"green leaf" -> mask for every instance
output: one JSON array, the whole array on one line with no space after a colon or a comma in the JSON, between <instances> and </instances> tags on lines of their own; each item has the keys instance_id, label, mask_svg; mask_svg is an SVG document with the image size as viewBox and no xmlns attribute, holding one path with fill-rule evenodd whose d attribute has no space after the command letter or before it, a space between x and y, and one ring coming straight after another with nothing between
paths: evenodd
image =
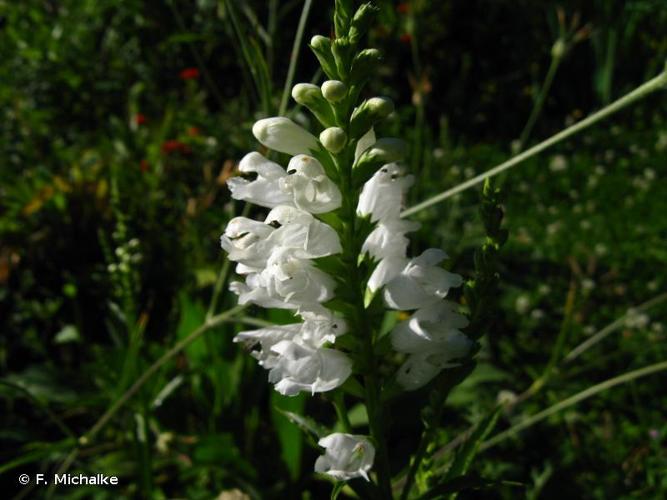
<instances>
[{"instance_id":1,"label":"green leaf","mask_svg":"<svg viewBox=\"0 0 667 500\"><path fill-rule=\"evenodd\" d=\"M475 475L462 475L455 478L445 480L418 498L418 500L428 500L438 498L447 494L453 495L465 489L471 489L475 490L486 489L496 489L500 486L517 486L521 487L525 486L521 483L509 481L498 481L488 480Z\"/></svg>"},{"instance_id":2,"label":"green leaf","mask_svg":"<svg viewBox=\"0 0 667 500\"><path fill-rule=\"evenodd\" d=\"M331 495L331 500L336 500L344 488L346 484L344 481L339 481L334 484Z\"/></svg>"},{"instance_id":3,"label":"green leaf","mask_svg":"<svg viewBox=\"0 0 667 500\"><path fill-rule=\"evenodd\" d=\"M480 445L486 438L494 428L501 412L502 406L497 406L492 413L480 422L475 430L457 454L452 465L445 476L447 480L453 479L465 475L478 451ZM456 495L454 494L450 499L454 499Z\"/></svg>"},{"instance_id":4,"label":"green leaf","mask_svg":"<svg viewBox=\"0 0 667 500\"><path fill-rule=\"evenodd\" d=\"M309 428L311 425L305 417L298 418L299 414L303 413L305 407L306 397L303 393L297 396L291 397L283 396L273 390L271 397L272 409L272 418L281 446L281 456L288 469L293 480L295 480L300 476L301 468L301 461L304 439L301 429Z\"/></svg>"}]
</instances>

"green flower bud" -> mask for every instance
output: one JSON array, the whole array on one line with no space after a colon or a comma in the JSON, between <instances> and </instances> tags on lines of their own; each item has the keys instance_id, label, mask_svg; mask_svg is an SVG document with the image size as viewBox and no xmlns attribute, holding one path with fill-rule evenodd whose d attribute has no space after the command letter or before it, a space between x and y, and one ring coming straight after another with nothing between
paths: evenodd
<instances>
[{"instance_id":1,"label":"green flower bud","mask_svg":"<svg viewBox=\"0 0 667 500\"><path fill-rule=\"evenodd\" d=\"M316 85L305 83L299 83L292 88L292 98L299 104L308 108L317 118L323 125L328 126L333 125L335 121L333 113L329 104L325 99L320 88Z\"/></svg>"},{"instance_id":2,"label":"green flower bud","mask_svg":"<svg viewBox=\"0 0 667 500\"><path fill-rule=\"evenodd\" d=\"M551 51L551 55L553 59L562 59L566 53L568 48L566 43L563 38L559 38L553 45Z\"/></svg>"},{"instance_id":3,"label":"green flower bud","mask_svg":"<svg viewBox=\"0 0 667 500\"><path fill-rule=\"evenodd\" d=\"M351 138L355 139L361 136L377 123L390 115L394 110L394 105L391 99L384 97L375 97L365 101L353 111L351 119L349 132Z\"/></svg>"},{"instance_id":4,"label":"green flower bud","mask_svg":"<svg viewBox=\"0 0 667 500\"><path fill-rule=\"evenodd\" d=\"M379 9L370 3L365 3L360 6L356 12L351 22L349 33L349 39L353 44L357 44L367 31L375 15Z\"/></svg>"},{"instance_id":5,"label":"green flower bud","mask_svg":"<svg viewBox=\"0 0 667 500\"><path fill-rule=\"evenodd\" d=\"M319 139L323 146L329 151L335 154L341 151L347 142L347 137L343 129L336 127L330 127L321 132Z\"/></svg>"},{"instance_id":6,"label":"green flower bud","mask_svg":"<svg viewBox=\"0 0 667 500\"><path fill-rule=\"evenodd\" d=\"M331 41L329 38L319 35L312 36L310 43L310 47L317 58L323 70L328 77L334 79L338 77L338 73L336 68L336 64L331 49Z\"/></svg>"},{"instance_id":7,"label":"green flower bud","mask_svg":"<svg viewBox=\"0 0 667 500\"><path fill-rule=\"evenodd\" d=\"M345 80L350 71L350 68L352 64L352 59L354 51L354 48L347 38L338 38L332 43L331 52L332 52L337 70L342 80Z\"/></svg>"},{"instance_id":8,"label":"green flower bud","mask_svg":"<svg viewBox=\"0 0 667 500\"><path fill-rule=\"evenodd\" d=\"M334 20L335 32L337 38L346 36L348 34L352 13L352 6L353 2L350 0L335 0Z\"/></svg>"},{"instance_id":9,"label":"green flower bud","mask_svg":"<svg viewBox=\"0 0 667 500\"><path fill-rule=\"evenodd\" d=\"M328 80L323 83L321 87L321 91L323 95L326 100L332 103L338 102L347 96L347 86L343 82L336 80Z\"/></svg>"},{"instance_id":10,"label":"green flower bud","mask_svg":"<svg viewBox=\"0 0 667 500\"><path fill-rule=\"evenodd\" d=\"M381 59L381 54L379 50L375 49L364 49L356 55L353 61L350 76L350 83L353 85L362 84L373 74L377 71L377 68Z\"/></svg>"},{"instance_id":11,"label":"green flower bud","mask_svg":"<svg viewBox=\"0 0 667 500\"><path fill-rule=\"evenodd\" d=\"M355 185L359 186L366 182L381 165L391 163L403 160L407 154L407 145L405 141L394 138L383 138L378 140L370 147L363 152L353 166L353 180Z\"/></svg>"}]
</instances>

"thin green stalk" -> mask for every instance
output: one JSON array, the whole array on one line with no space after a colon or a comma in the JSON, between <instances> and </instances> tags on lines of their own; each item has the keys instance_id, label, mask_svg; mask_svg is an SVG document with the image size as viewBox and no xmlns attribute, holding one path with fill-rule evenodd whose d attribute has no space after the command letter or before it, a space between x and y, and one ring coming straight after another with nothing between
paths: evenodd
<instances>
[{"instance_id":1,"label":"thin green stalk","mask_svg":"<svg viewBox=\"0 0 667 500\"><path fill-rule=\"evenodd\" d=\"M519 140L519 151L523 150L526 144L534 126L542 110L548 94L551 88L552 83L562 58L557 56L552 56L550 65L537 97L534 102L531 112L522 132L521 132Z\"/></svg>"},{"instance_id":2,"label":"thin green stalk","mask_svg":"<svg viewBox=\"0 0 667 500\"><path fill-rule=\"evenodd\" d=\"M480 447L480 451L486 450L496 445L504 440L533 425L561 411L582 401L614 387L648 375L667 370L667 361L663 361L604 381L561 401L513 426L490 439L484 442Z\"/></svg>"},{"instance_id":3,"label":"thin green stalk","mask_svg":"<svg viewBox=\"0 0 667 500\"><path fill-rule=\"evenodd\" d=\"M508 160L473 178L403 211L401 216L406 217L441 202L502 172L536 155L546 149L578 133L601 120L610 116L631 104L667 86L667 67L661 74L646 82L627 94L581 121L554 135L550 138L530 148L524 152Z\"/></svg>"},{"instance_id":4,"label":"thin green stalk","mask_svg":"<svg viewBox=\"0 0 667 500\"><path fill-rule=\"evenodd\" d=\"M332 403L335 409L337 416L343 427L344 431L348 433L352 432L352 427L348 415L347 409L345 405L344 399L344 395L342 391L336 391L333 397Z\"/></svg>"},{"instance_id":5,"label":"thin green stalk","mask_svg":"<svg viewBox=\"0 0 667 500\"><path fill-rule=\"evenodd\" d=\"M246 306L236 306L207 320L201 325L167 351L147 369L136 380L125 392L121 397L116 400L88 431L78 438L78 445L67 456L55 474L65 474L78 455L80 448L92 442L96 436L116 414L146 383L166 363L209 330L229 320L243 310ZM48 490L52 492L55 487L53 483Z\"/></svg>"},{"instance_id":6,"label":"thin green stalk","mask_svg":"<svg viewBox=\"0 0 667 500\"><path fill-rule=\"evenodd\" d=\"M312 3L312 0L305 0L299 21L296 34L292 48L291 56L282 96L279 109L279 115L284 116L287 108L288 100L290 94L295 72L306 22L307 20Z\"/></svg>"},{"instance_id":7,"label":"thin green stalk","mask_svg":"<svg viewBox=\"0 0 667 500\"><path fill-rule=\"evenodd\" d=\"M624 325L627 318L632 312L636 313L645 311L667 300L667 291L642 304L634 308L597 332L585 341L576 347L565 356L564 362L568 363L580 356L584 352L605 338L610 334L619 329Z\"/></svg>"},{"instance_id":8,"label":"thin green stalk","mask_svg":"<svg viewBox=\"0 0 667 500\"><path fill-rule=\"evenodd\" d=\"M571 330L576 294L576 287L574 281L572 281L566 298L564 310L564 317L557 337L548 362L541 376L537 378L527 391L518 398L523 399L539 391L546 383L549 379L554 369L559 362L568 337Z\"/></svg>"}]
</instances>

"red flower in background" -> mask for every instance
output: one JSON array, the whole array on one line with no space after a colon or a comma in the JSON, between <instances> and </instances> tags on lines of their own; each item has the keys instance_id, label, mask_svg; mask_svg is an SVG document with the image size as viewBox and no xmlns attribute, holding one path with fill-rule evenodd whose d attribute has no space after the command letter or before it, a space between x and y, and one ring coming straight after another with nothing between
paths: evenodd
<instances>
[{"instance_id":1,"label":"red flower in background","mask_svg":"<svg viewBox=\"0 0 667 500\"><path fill-rule=\"evenodd\" d=\"M149 171L150 169L150 164L146 159L142 159L140 162L140 169L142 173L145 173Z\"/></svg>"},{"instance_id":2,"label":"red flower in background","mask_svg":"<svg viewBox=\"0 0 667 500\"><path fill-rule=\"evenodd\" d=\"M180 79L185 80L195 79L199 78L199 74L200 74L198 69L194 67L189 67L184 69L179 73L179 75Z\"/></svg>"},{"instance_id":3,"label":"red flower in background","mask_svg":"<svg viewBox=\"0 0 667 500\"><path fill-rule=\"evenodd\" d=\"M412 40L412 35L408 33L401 34L399 39L402 43L409 44L410 44Z\"/></svg>"},{"instance_id":4,"label":"red flower in background","mask_svg":"<svg viewBox=\"0 0 667 500\"><path fill-rule=\"evenodd\" d=\"M137 113L134 117L134 121L136 124L137 125L142 125L146 123L147 121L147 117L144 115L140 113Z\"/></svg>"},{"instance_id":5,"label":"red flower in background","mask_svg":"<svg viewBox=\"0 0 667 500\"><path fill-rule=\"evenodd\" d=\"M410 8L410 7L409 3L402 3L398 5L397 5L396 9L399 13L403 14L407 14L409 12Z\"/></svg>"},{"instance_id":6,"label":"red flower in background","mask_svg":"<svg viewBox=\"0 0 667 500\"><path fill-rule=\"evenodd\" d=\"M163 143L161 149L164 154L172 154L177 152L184 154L189 154L191 151L190 147L186 144L180 141L176 140L168 140Z\"/></svg>"}]
</instances>

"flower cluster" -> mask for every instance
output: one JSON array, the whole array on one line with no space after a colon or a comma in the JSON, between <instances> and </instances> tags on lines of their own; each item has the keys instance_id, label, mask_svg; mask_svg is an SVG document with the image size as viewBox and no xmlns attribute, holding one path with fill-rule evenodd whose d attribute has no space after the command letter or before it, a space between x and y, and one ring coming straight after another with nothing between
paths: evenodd
<instances>
[{"instance_id":1,"label":"flower cluster","mask_svg":"<svg viewBox=\"0 0 667 500\"><path fill-rule=\"evenodd\" d=\"M364 186L357 207L357 214L361 217L368 217L377 224L364 243L362 251L379 261L368 281L368 289L372 294L383 288L384 303L389 308L402 311L416 310L408 319L398 324L391 332L392 345L399 352L408 354L408 358L399 370L397 380L405 389L412 390L422 387L436 376L442 369L454 365L453 361L466 355L473 343L458 329L467 326L467 319L457 312L455 304L444 300L450 288L460 286L463 280L459 275L451 273L438 266L447 256L444 251L437 249L427 249L418 257L411 259L406 257L408 242L405 234L418 228L418 224L399 218L404 194L413 182L413 176L403 176L403 170L396 162L382 166Z\"/></svg>"},{"instance_id":2,"label":"flower cluster","mask_svg":"<svg viewBox=\"0 0 667 500\"><path fill-rule=\"evenodd\" d=\"M329 79L321 85L297 83L291 92L295 102L311 111L323 128L317 137L285 116L259 119L252 128L253 135L266 148L289 156L286 168L255 151L248 154L239 162L240 175L227 180L232 197L270 209L264 221L239 216L229 221L220 243L244 280L231 282L230 289L239 296L239 303L293 311L299 322L240 332L233 340L246 344L281 394L291 396L303 392L316 393L340 389L349 377L360 377L351 385L364 387L371 437L335 432L318 440L325 451L315 464L315 470L342 480L369 476L376 454L387 460L382 436L380 395L383 383L376 368L381 358L374 352L380 328L369 320L383 314L386 308L410 312L409 318L393 327L389 337L395 350L405 355L401 366L395 365L397 383L408 391L420 388L468 354L472 343L460 330L468 323L455 304L444 300L451 288L461 285L462 278L439 267L447 256L443 250L429 249L414 259L407 256L409 233L418 229L419 224L400 218L405 194L415 179L404 172L405 143L397 139L375 137L375 125L393 113L393 103L386 97L373 97L358 104L359 93L379 62L379 53L373 49L354 51L375 9L366 3L353 14L344 10L350 2L336 2L336 39L314 36L310 45ZM377 471L383 494L388 495L387 471ZM346 333L355 339L338 341Z\"/></svg>"},{"instance_id":3,"label":"flower cluster","mask_svg":"<svg viewBox=\"0 0 667 500\"><path fill-rule=\"evenodd\" d=\"M232 282L229 288L239 295L239 304L252 303L263 307L294 310L304 322L241 332L234 340L261 348L254 354L264 368L270 370L269 378L283 395L295 395L302 391L314 393L329 391L341 385L351 373L351 362L344 353L325 347L347 331L346 322L321 305L334 297L335 280L312 264L311 260L339 253L341 246L336 230L312 216L337 209L341 202L341 192L324 174L322 167L316 159L305 154L296 154L289 163L287 170L254 151L240 161L239 170L245 174L256 174L256 179L249 181L238 176L227 181L234 198L251 202L272 209L262 223L245 217L237 217L231 220L221 238L221 246L229 253L229 259L237 263L236 272L245 276L245 282ZM254 126L255 136L262 142L272 142L273 136L267 129L282 132L282 127L275 127L275 120L285 123L283 119L266 119Z\"/></svg>"}]
</instances>

